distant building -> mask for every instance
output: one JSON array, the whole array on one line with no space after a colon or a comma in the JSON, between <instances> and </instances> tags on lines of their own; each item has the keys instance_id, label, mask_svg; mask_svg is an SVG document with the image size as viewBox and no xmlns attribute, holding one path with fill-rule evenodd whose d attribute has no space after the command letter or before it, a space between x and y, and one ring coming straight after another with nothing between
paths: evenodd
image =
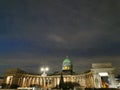
<instances>
[{"instance_id":1,"label":"distant building","mask_svg":"<svg viewBox=\"0 0 120 90\"><path fill-rule=\"evenodd\" d=\"M52 75L44 76L32 74L26 72L19 69L11 69L6 71L5 76L5 80L4 80L7 85L11 85L15 84L20 86L23 87L28 87L34 85L44 88L50 88L59 87L60 82L61 78L61 72L62 74L62 77L64 82L69 82L78 83L81 87L90 88L116 88L116 86L114 76L114 69L111 64L112 63L94 63L92 64L92 68L88 71L81 74L75 74L73 71L73 66L71 61L67 56L63 61L62 68L62 72L60 71L59 73L56 73Z\"/></svg>"}]
</instances>

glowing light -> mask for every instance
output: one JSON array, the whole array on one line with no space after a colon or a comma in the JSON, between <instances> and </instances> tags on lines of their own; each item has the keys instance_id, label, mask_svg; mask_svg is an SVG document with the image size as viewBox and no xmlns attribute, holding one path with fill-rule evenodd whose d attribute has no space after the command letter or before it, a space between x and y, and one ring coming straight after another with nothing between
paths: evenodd
<instances>
[{"instance_id":1,"label":"glowing light","mask_svg":"<svg viewBox=\"0 0 120 90\"><path fill-rule=\"evenodd\" d=\"M108 73L106 72L100 72L99 75L102 76L108 76Z\"/></svg>"},{"instance_id":2,"label":"glowing light","mask_svg":"<svg viewBox=\"0 0 120 90\"><path fill-rule=\"evenodd\" d=\"M45 71L49 71L49 68L47 67L46 66Z\"/></svg>"},{"instance_id":3,"label":"glowing light","mask_svg":"<svg viewBox=\"0 0 120 90\"><path fill-rule=\"evenodd\" d=\"M43 71L42 76L47 76L46 72L50 70L49 69L48 67L42 67L41 70L42 73Z\"/></svg>"}]
</instances>

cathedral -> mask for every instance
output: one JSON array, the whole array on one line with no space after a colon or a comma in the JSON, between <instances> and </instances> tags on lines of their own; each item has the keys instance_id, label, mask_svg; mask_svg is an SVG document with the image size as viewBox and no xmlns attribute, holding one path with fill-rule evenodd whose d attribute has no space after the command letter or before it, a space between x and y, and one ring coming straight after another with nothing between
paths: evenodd
<instances>
[{"instance_id":1,"label":"cathedral","mask_svg":"<svg viewBox=\"0 0 120 90\"><path fill-rule=\"evenodd\" d=\"M77 74L73 71L73 67L72 62L67 56L63 61L62 66L62 70L60 72L52 74L53 75L44 75L32 74L19 69L12 69L6 70L6 72L4 78L4 82L7 83L5 84L10 86L13 85L17 85L21 87L29 87L33 85L39 86L39 87L43 88L47 87L48 88L53 88L58 87L60 86L61 78L62 76L62 82L68 82L75 83L79 84L80 87L89 88L116 88L114 74L114 69L111 64L112 63L93 63L91 68L87 71L83 73Z\"/></svg>"}]
</instances>

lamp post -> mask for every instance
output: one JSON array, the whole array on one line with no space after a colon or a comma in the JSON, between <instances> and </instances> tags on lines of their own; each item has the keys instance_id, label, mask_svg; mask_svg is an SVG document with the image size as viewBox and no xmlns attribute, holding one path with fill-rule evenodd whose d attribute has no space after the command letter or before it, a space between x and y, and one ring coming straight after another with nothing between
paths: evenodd
<instances>
[{"instance_id":1,"label":"lamp post","mask_svg":"<svg viewBox=\"0 0 120 90\"><path fill-rule=\"evenodd\" d=\"M41 72L43 72L41 76L47 76L46 72L50 70L49 69L48 67L42 67L41 70Z\"/></svg>"}]
</instances>

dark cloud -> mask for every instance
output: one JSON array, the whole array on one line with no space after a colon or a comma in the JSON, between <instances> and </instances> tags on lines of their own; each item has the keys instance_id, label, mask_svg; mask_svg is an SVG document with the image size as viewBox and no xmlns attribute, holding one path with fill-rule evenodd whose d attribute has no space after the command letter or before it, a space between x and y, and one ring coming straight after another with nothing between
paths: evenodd
<instances>
[{"instance_id":1,"label":"dark cloud","mask_svg":"<svg viewBox=\"0 0 120 90\"><path fill-rule=\"evenodd\" d=\"M110 0L103 0L99 1L93 0L92 1L86 0L72 0L66 1L62 0L50 1L30 1L32 0L18 1L13 0L11 1L8 0L4 1L0 1L0 43L1 41L0 48L0 54L2 61L3 59L2 69L7 66L8 68L12 66L17 67L17 66L26 70L35 72L38 68L44 64L51 66L51 71L55 71L55 68L60 71L63 58L67 55L73 58L75 66L75 70L82 71L86 70L90 67L91 63L98 62L112 62L114 66L118 61L119 63L120 47L120 37L119 33L120 25L119 27L120 19L120 3L118 0L114 1ZM53 62L60 65L60 67L54 66ZM116 62L111 61L115 59ZM116 65L118 67L120 65Z\"/></svg>"}]
</instances>

